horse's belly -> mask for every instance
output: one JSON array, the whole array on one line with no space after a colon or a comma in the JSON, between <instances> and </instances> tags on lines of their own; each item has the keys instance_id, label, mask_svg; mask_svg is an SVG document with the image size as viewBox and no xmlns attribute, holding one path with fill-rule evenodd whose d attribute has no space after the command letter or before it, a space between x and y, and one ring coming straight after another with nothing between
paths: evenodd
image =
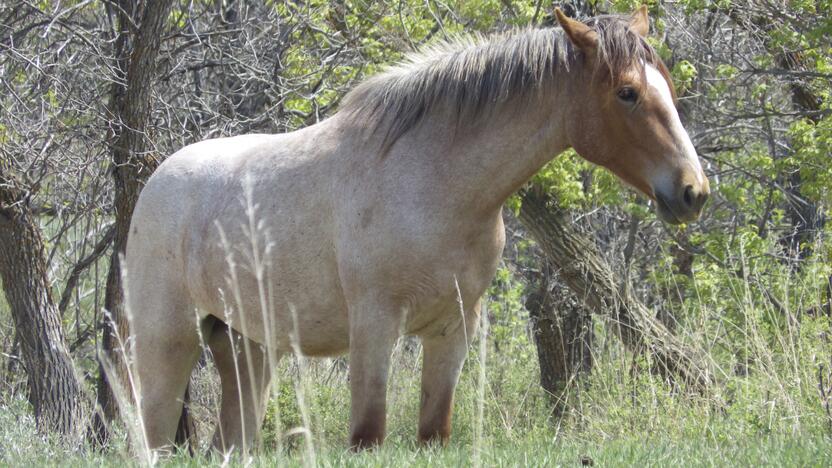
<instances>
[{"instance_id":1,"label":"horse's belly","mask_svg":"<svg viewBox=\"0 0 832 468\"><path fill-rule=\"evenodd\" d=\"M244 256L233 258L230 263L226 253L214 252L203 256L190 275L200 283L195 285L197 304L204 314L217 317L250 339L282 352L292 352L297 348L304 354L316 356L341 354L347 350L349 341L346 304L342 296L334 257L323 247L326 243L309 239L302 245L287 241L280 247L275 247L271 254L261 260L260 278Z\"/></svg>"},{"instance_id":2,"label":"horse's belly","mask_svg":"<svg viewBox=\"0 0 832 468\"><path fill-rule=\"evenodd\" d=\"M318 263L312 268L304 268L300 271L290 271L291 275L282 282L274 281L273 285L277 288L283 285L287 286L274 296L277 322L271 327L273 336L281 337L284 342L282 348L287 350L287 344L294 350L299 349L303 354L313 356L336 355L346 352L349 344L349 332L347 306L341 294L337 270L334 262Z\"/></svg>"},{"instance_id":3,"label":"horse's belly","mask_svg":"<svg viewBox=\"0 0 832 468\"><path fill-rule=\"evenodd\" d=\"M302 354L309 356L333 356L347 353L349 345L349 330L346 307L340 304L331 304L324 307L309 307L303 317L297 317L297 328L294 328L294 319L291 319L293 328L299 334L298 348ZM290 323L285 323L274 332L281 333L288 327ZM290 334L290 345L296 335L292 330Z\"/></svg>"},{"instance_id":4,"label":"horse's belly","mask_svg":"<svg viewBox=\"0 0 832 468\"><path fill-rule=\"evenodd\" d=\"M275 283L264 285L265 294L261 294L259 287L241 287L238 294L231 286L220 290L224 301L208 305L208 314L215 316L248 338L281 352L289 353L298 350L305 355L322 356L343 354L348 348L349 340L346 307L341 299L332 293L336 288L318 282L301 289L286 289Z\"/></svg>"}]
</instances>

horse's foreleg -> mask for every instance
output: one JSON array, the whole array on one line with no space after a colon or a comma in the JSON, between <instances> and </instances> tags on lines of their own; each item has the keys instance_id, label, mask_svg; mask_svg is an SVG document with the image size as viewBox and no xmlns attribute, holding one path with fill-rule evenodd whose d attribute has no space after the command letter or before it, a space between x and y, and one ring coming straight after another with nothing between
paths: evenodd
<instances>
[{"instance_id":1,"label":"horse's foreleg","mask_svg":"<svg viewBox=\"0 0 832 468\"><path fill-rule=\"evenodd\" d=\"M465 313L464 318L456 329L443 335L429 336L422 337L423 349L423 359L420 412L418 434L419 441L426 444L434 442L447 443L451 432L451 417L454 393L463 363L467 354L468 346L476 332L480 309L479 300L470 310Z\"/></svg>"},{"instance_id":2,"label":"horse's foreleg","mask_svg":"<svg viewBox=\"0 0 832 468\"><path fill-rule=\"evenodd\" d=\"M221 381L221 406L218 424L213 439L213 448L224 453L234 449L249 450L257 439L264 419L273 367L277 362L270 362L265 349L259 344L247 339L218 320L208 341ZM280 356L274 356L275 361Z\"/></svg>"},{"instance_id":3,"label":"horse's foreleg","mask_svg":"<svg viewBox=\"0 0 832 468\"><path fill-rule=\"evenodd\" d=\"M381 444L385 435L386 413L386 388L389 371L391 353L400 333L401 311L374 303L365 303L358 307L351 308L350 327L350 367L349 371L351 394L351 415L350 446L354 449L368 448Z\"/></svg>"}]
</instances>

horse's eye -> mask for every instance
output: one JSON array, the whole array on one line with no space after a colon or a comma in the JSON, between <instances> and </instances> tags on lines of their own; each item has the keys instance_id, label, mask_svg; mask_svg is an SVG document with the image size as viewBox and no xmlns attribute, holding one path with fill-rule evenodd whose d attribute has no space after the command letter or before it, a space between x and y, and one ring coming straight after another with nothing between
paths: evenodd
<instances>
[{"instance_id":1,"label":"horse's eye","mask_svg":"<svg viewBox=\"0 0 832 468\"><path fill-rule=\"evenodd\" d=\"M636 102L638 98L638 94L633 88L627 87L621 87L617 92L617 97L623 101L628 103L632 103Z\"/></svg>"}]
</instances>

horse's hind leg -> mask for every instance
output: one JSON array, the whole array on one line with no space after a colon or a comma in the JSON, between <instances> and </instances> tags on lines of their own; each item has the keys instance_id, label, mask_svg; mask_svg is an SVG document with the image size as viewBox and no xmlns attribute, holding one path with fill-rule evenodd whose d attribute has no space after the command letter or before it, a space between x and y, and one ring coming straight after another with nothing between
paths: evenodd
<instances>
[{"instance_id":1,"label":"horse's hind leg","mask_svg":"<svg viewBox=\"0 0 832 468\"><path fill-rule=\"evenodd\" d=\"M259 344L247 339L218 319L208 341L221 381L221 401L220 418L213 439L214 448L224 453L233 449L249 450L258 437L265 414L273 366L277 363L271 362L265 349ZM277 361L278 356L272 358Z\"/></svg>"},{"instance_id":2,"label":"horse's hind leg","mask_svg":"<svg viewBox=\"0 0 832 468\"><path fill-rule=\"evenodd\" d=\"M438 442L444 444L449 440L451 429L451 418L454 392L469 345L476 332L480 313L480 300L465 313L456 329L443 335L429 336L422 337L423 351L422 385L418 435L419 441L423 443Z\"/></svg>"},{"instance_id":3,"label":"horse's hind leg","mask_svg":"<svg viewBox=\"0 0 832 468\"><path fill-rule=\"evenodd\" d=\"M182 399L192 371L200 352L198 326L194 310L184 290L176 287L174 283L155 282L144 284L140 279L131 284L128 298L131 312L130 330L133 341L133 377L138 383L137 394L144 431L149 449L159 449L173 445L177 423L182 412Z\"/></svg>"}]
</instances>

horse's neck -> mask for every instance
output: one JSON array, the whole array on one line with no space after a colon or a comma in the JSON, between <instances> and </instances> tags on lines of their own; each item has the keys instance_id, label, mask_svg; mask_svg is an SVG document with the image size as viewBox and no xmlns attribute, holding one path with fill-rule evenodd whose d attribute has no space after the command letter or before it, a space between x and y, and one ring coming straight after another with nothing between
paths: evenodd
<instances>
[{"instance_id":1,"label":"horse's neck","mask_svg":"<svg viewBox=\"0 0 832 468\"><path fill-rule=\"evenodd\" d=\"M433 166L440 169L445 186L439 188L461 204L486 214L500 208L510 195L515 192L548 161L568 147L565 131L564 118L565 106L556 106L557 99L553 96L540 102L530 99L525 106L507 106L504 111L496 111L475 125L460 125L445 138L435 136L450 125L441 119L421 127L423 134L415 137L423 141L421 157L433 158Z\"/></svg>"}]
</instances>

